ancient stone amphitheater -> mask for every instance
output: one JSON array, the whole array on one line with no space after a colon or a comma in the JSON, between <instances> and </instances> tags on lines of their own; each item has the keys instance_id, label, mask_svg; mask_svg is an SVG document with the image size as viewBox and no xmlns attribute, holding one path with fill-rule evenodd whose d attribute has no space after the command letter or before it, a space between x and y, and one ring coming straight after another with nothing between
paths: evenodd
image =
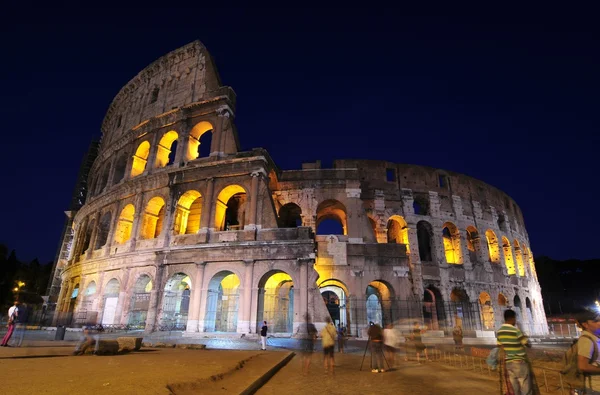
<instances>
[{"instance_id":1,"label":"ancient stone amphitheater","mask_svg":"<svg viewBox=\"0 0 600 395\"><path fill-rule=\"evenodd\" d=\"M502 191L470 177L439 169L381 161L337 160L331 169L322 169L319 162L307 163L297 170L280 170L264 149L241 151L235 122L236 96L232 88L222 85L211 56L198 40L163 56L140 72L114 98L103 122L101 147L89 174L87 202L73 216L72 243L66 243L55 270L60 280L56 320L69 316L73 324L94 322L143 328L149 331L183 330L188 337L198 332L255 333L265 319L273 332L282 336L294 334L308 312L319 326L328 313L353 336L362 336L369 321L407 325L417 321L428 328L431 335L447 335L455 325L461 325L469 337L492 337L505 308L516 308L522 328L531 335L548 332L538 281L522 213L513 200Z\"/></svg>"}]
</instances>

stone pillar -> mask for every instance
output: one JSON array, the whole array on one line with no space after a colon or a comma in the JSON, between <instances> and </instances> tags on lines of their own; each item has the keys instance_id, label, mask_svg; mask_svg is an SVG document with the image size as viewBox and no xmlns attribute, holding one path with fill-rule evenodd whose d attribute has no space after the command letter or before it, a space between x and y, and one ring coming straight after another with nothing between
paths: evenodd
<instances>
[{"instance_id":1,"label":"stone pillar","mask_svg":"<svg viewBox=\"0 0 600 395\"><path fill-rule=\"evenodd\" d=\"M199 327L198 323L199 321L200 307L202 299L201 300L202 290L202 286L204 279L204 274L206 262L201 262L196 264L196 271L192 288L192 296L189 310L189 314L187 323L186 328L186 332L199 332Z\"/></svg>"},{"instance_id":2,"label":"stone pillar","mask_svg":"<svg viewBox=\"0 0 600 395\"><path fill-rule=\"evenodd\" d=\"M154 286L150 293L149 307L147 314L145 332L153 332L156 328L160 301L160 297L163 293L163 287L164 289L162 278L165 270L164 266L159 264L156 268L156 272Z\"/></svg>"},{"instance_id":3,"label":"stone pillar","mask_svg":"<svg viewBox=\"0 0 600 395\"><path fill-rule=\"evenodd\" d=\"M105 299L103 293L104 295L104 272L101 272L98 279L96 294L97 306L97 323L101 323L102 319Z\"/></svg>"},{"instance_id":4,"label":"stone pillar","mask_svg":"<svg viewBox=\"0 0 600 395\"><path fill-rule=\"evenodd\" d=\"M105 191L109 189L113 184L114 175L116 166L116 160L118 159L118 155L117 157L114 157L112 161L110 163L110 168L107 182L104 189Z\"/></svg>"},{"instance_id":5,"label":"stone pillar","mask_svg":"<svg viewBox=\"0 0 600 395\"><path fill-rule=\"evenodd\" d=\"M213 201L214 185L214 178L211 177L206 180L206 195L203 201L203 206L201 214L201 220L200 231L207 232L211 225L211 221L214 211L212 201Z\"/></svg>"},{"instance_id":6,"label":"stone pillar","mask_svg":"<svg viewBox=\"0 0 600 395\"><path fill-rule=\"evenodd\" d=\"M252 229L252 230L256 229L257 210L258 204L258 185L259 177L261 173L259 172L251 172L251 180L250 203L250 208L249 219L248 224L244 226L244 229Z\"/></svg>"},{"instance_id":7,"label":"stone pillar","mask_svg":"<svg viewBox=\"0 0 600 395\"><path fill-rule=\"evenodd\" d=\"M184 155L188 148L189 134L189 127L181 123L175 126L176 129L180 130L177 141L177 152L176 152L173 166L180 167L183 162L184 164Z\"/></svg>"},{"instance_id":8,"label":"stone pillar","mask_svg":"<svg viewBox=\"0 0 600 395\"><path fill-rule=\"evenodd\" d=\"M215 126L213 130L213 134L211 142L210 157L216 157L223 156L223 152L224 152L221 148L224 126L226 126L226 118L229 119L229 112L224 109L218 109L217 112L217 121Z\"/></svg>"},{"instance_id":9,"label":"stone pillar","mask_svg":"<svg viewBox=\"0 0 600 395\"><path fill-rule=\"evenodd\" d=\"M241 303L238 311L239 317L238 315L237 333L251 333L251 329L252 297L252 288L254 265L254 260L245 260L243 283L243 287L241 290Z\"/></svg>"},{"instance_id":10,"label":"stone pillar","mask_svg":"<svg viewBox=\"0 0 600 395\"><path fill-rule=\"evenodd\" d=\"M127 316L129 311L129 307L131 299L131 295L128 294L129 284L129 278L131 269L123 269L123 275L119 292L118 302L117 307L115 313L115 322L119 322L121 324L127 324Z\"/></svg>"},{"instance_id":11,"label":"stone pillar","mask_svg":"<svg viewBox=\"0 0 600 395\"><path fill-rule=\"evenodd\" d=\"M209 325L207 325L206 312L207 314L207 305L209 302L209 291L207 288L208 282L206 286L202 285L201 293L199 313L198 324L198 332L205 332L209 329Z\"/></svg>"},{"instance_id":12,"label":"stone pillar","mask_svg":"<svg viewBox=\"0 0 600 395\"><path fill-rule=\"evenodd\" d=\"M130 146L123 149L123 153L124 152L130 151L127 155L127 160L124 177L123 177L122 181L125 181L131 178L131 173L133 165L135 153L135 149L138 147L134 147L131 143Z\"/></svg>"},{"instance_id":13,"label":"stone pillar","mask_svg":"<svg viewBox=\"0 0 600 395\"><path fill-rule=\"evenodd\" d=\"M95 246L98 228L99 228L100 212L101 211L99 211L94 214L94 227L91 234L88 248L86 252L86 259L90 259Z\"/></svg>"},{"instance_id":14,"label":"stone pillar","mask_svg":"<svg viewBox=\"0 0 600 395\"><path fill-rule=\"evenodd\" d=\"M56 305L56 306L52 320L52 326L56 326L58 321L59 316L62 311L62 310L64 303L63 299L65 294L68 290L67 291L68 286L68 282L66 280L62 282L62 283L57 300Z\"/></svg>"},{"instance_id":15,"label":"stone pillar","mask_svg":"<svg viewBox=\"0 0 600 395\"><path fill-rule=\"evenodd\" d=\"M155 133L152 137L148 139L150 144L150 151L147 160L145 169L142 175L146 175L152 172L155 167L158 148L158 133Z\"/></svg>"},{"instance_id":16,"label":"stone pillar","mask_svg":"<svg viewBox=\"0 0 600 395\"><path fill-rule=\"evenodd\" d=\"M135 211L130 240L130 247L129 251L135 251L136 246L136 242L139 236L139 231L140 225L143 220L144 214L143 200L143 196L141 192L136 191L137 194L134 203Z\"/></svg>"},{"instance_id":17,"label":"stone pillar","mask_svg":"<svg viewBox=\"0 0 600 395\"><path fill-rule=\"evenodd\" d=\"M116 207L116 209L112 218L111 217L111 222L109 231L105 247L108 252L109 255L110 253L110 249L114 242L114 234L115 234L119 219L122 204L119 202Z\"/></svg>"},{"instance_id":18,"label":"stone pillar","mask_svg":"<svg viewBox=\"0 0 600 395\"><path fill-rule=\"evenodd\" d=\"M314 322L315 318L313 312L314 311L309 311L309 294L309 285L308 260L299 260L298 263L300 266L300 283L298 287L300 292L298 300L299 301L298 305L294 307L295 313L294 321L293 326L293 333L297 333L299 325L305 322L305 317L306 313L311 314L311 318Z\"/></svg>"}]
</instances>

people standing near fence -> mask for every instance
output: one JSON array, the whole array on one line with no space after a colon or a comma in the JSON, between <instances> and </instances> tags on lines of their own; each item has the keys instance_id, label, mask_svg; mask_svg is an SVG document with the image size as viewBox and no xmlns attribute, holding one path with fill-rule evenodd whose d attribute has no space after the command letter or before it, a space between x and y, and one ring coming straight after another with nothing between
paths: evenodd
<instances>
[{"instance_id":1,"label":"people standing near fence","mask_svg":"<svg viewBox=\"0 0 600 395\"><path fill-rule=\"evenodd\" d=\"M600 394L600 314L587 310L580 313L576 316L576 320L583 332L577 342L577 366L580 372L584 374L586 385L586 394Z\"/></svg>"},{"instance_id":2,"label":"people standing near fence","mask_svg":"<svg viewBox=\"0 0 600 395\"><path fill-rule=\"evenodd\" d=\"M462 327L458 325L456 325L453 330L453 339L455 343L455 351L462 351L463 349L463 334Z\"/></svg>"},{"instance_id":3,"label":"people standing near fence","mask_svg":"<svg viewBox=\"0 0 600 395\"><path fill-rule=\"evenodd\" d=\"M17 322L15 328L15 333L14 333L17 347L21 347L24 339L27 326L29 319L29 309L26 303L22 303L18 308L18 317Z\"/></svg>"},{"instance_id":4,"label":"people standing near fence","mask_svg":"<svg viewBox=\"0 0 600 395\"><path fill-rule=\"evenodd\" d=\"M531 347L528 338L516 326L516 314L514 310L509 309L504 312L504 323L497 332L497 344L501 347L502 351L500 355L503 360L501 366L506 367L503 371L507 374L503 376L504 380L504 385L508 388L512 388L514 395L529 395L533 394L532 378L528 361L525 347Z\"/></svg>"},{"instance_id":5,"label":"people standing near fence","mask_svg":"<svg viewBox=\"0 0 600 395\"><path fill-rule=\"evenodd\" d=\"M411 333L410 339L413 344L415 348L415 356L418 364L420 361L420 357L422 353L425 361L429 361L426 345L423 343L422 338L423 331L421 327L417 321L415 321Z\"/></svg>"},{"instance_id":6,"label":"people standing near fence","mask_svg":"<svg viewBox=\"0 0 600 395\"><path fill-rule=\"evenodd\" d=\"M8 343L12 336L16 325L18 321L19 307L18 309L19 302L15 301L13 306L10 307L8 311L8 315L7 332L4 337L0 345L4 347L8 347Z\"/></svg>"},{"instance_id":7,"label":"people standing near fence","mask_svg":"<svg viewBox=\"0 0 600 395\"><path fill-rule=\"evenodd\" d=\"M303 362L302 365L302 372L304 376L308 375L310 365L313 352L314 354L314 345L315 339L317 335L317 330L315 326L311 321L311 316L307 313L304 318L305 318L305 322L298 326L297 336L300 340L300 344Z\"/></svg>"},{"instance_id":8,"label":"people standing near fence","mask_svg":"<svg viewBox=\"0 0 600 395\"><path fill-rule=\"evenodd\" d=\"M390 322L383 331L383 346L386 358L391 367L395 367L396 362L396 353L398 352L399 342L400 337L398 332L393 326Z\"/></svg>"},{"instance_id":9,"label":"people standing near fence","mask_svg":"<svg viewBox=\"0 0 600 395\"><path fill-rule=\"evenodd\" d=\"M337 328L337 336L339 352L344 353L345 330L345 329L340 323Z\"/></svg>"},{"instance_id":10,"label":"people standing near fence","mask_svg":"<svg viewBox=\"0 0 600 395\"><path fill-rule=\"evenodd\" d=\"M371 321L369 324L368 334L371 348L371 356L372 364L371 369L372 373L385 372L383 361L383 352L382 348L383 342L383 332L381 327L377 324Z\"/></svg>"},{"instance_id":11,"label":"people standing near fence","mask_svg":"<svg viewBox=\"0 0 600 395\"><path fill-rule=\"evenodd\" d=\"M267 332L268 330L267 321L264 321L262 326L260 336L261 334L261 350L266 350L267 338Z\"/></svg>"},{"instance_id":12,"label":"people standing near fence","mask_svg":"<svg viewBox=\"0 0 600 395\"><path fill-rule=\"evenodd\" d=\"M328 315L325 319L326 323L320 334L321 336L324 355L324 363L325 373L333 375L334 371L334 350L337 334L336 329L332 322L330 317Z\"/></svg>"}]
</instances>

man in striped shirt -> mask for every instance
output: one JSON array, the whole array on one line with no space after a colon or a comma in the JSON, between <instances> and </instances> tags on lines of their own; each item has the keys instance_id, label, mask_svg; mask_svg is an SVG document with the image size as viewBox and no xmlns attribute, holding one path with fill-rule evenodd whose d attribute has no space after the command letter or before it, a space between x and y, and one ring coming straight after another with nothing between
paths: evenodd
<instances>
[{"instance_id":1,"label":"man in striped shirt","mask_svg":"<svg viewBox=\"0 0 600 395\"><path fill-rule=\"evenodd\" d=\"M527 337L515 326L516 322L516 315L515 311L509 309L504 312L504 318L505 322L497 332L497 344L503 348L506 362L506 369L515 395L532 395L532 385L525 347L531 347Z\"/></svg>"}]
</instances>

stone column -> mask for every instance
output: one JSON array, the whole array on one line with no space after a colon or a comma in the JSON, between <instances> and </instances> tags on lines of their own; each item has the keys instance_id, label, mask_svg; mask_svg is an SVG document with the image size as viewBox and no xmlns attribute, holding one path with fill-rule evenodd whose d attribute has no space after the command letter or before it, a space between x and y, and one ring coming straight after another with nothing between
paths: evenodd
<instances>
[{"instance_id":1,"label":"stone column","mask_svg":"<svg viewBox=\"0 0 600 395\"><path fill-rule=\"evenodd\" d=\"M148 156L145 169L142 175L146 175L152 172L155 167L158 148L158 133L156 133L148 139L150 144L151 144L150 149L149 156Z\"/></svg>"},{"instance_id":2,"label":"stone column","mask_svg":"<svg viewBox=\"0 0 600 395\"><path fill-rule=\"evenodd\" d=\"M145 332L152 332L156 329L160 299L161 294L163 294L162 290L164 288L162 279L164 272L164 266L159 264L156 268L156 273L154 281L154 286L150 293L149 307L147 314Z\"/></svg>"},{"instance_id":3,"label":"stone column","mask_svg":"<svg viewBox=\"0 0 600 395\"><path fill-rule=\"evenodd\" d=\"M96 294L97 306L97 323L100 323L102 319L105 299L103 294L104 292L104 272L101 272L98 279Z\"/></svg>"},{"instance_id":4,"label":"stone column","mask_svg":"<svg viewBox=\"0 0 600 395\"><path fill-rule=\"evenodd\" d=\"M298 264L300 265L300 279L299 290L300 294L298 299L300 303L299 303L298 307L294 309L296 314L295 313L293 328L293 333L297 332L297 328L301 323L305 322L305 315L308 313L312 315L311 319L315 322L314 312L309 310L309 294L309 275L308 270L309 260L298 260Z\"/></svg>"},{"instance_id":5,"label":"stone column","mask_svg":"<svg viewBox=\"0 0 600 395\"><path fill-rule=\"evenodd\" d=\"M204 232L208 232L208 229L212 227L212 219L214 211L212 201L213 203L214 185L214 178L211 177L206 180L206 195L203 201L203 207L201 215L201 224L200 231Z\"/></svg>"},{"instance_id":6,"label":"stone column","mask_svg":"<svg viewBox=\"0 0 600 395\"><path fill-rule=\"evenodd\" d=\"M131 269L123 269L123 277L121 283L118 302L117 307L115 313L115 322L119 322L121 324L127 324L127 314L128 314L131 297L128 293L129 285L129 278Z\"/></svg>"},{"instance_id":7,"label":"stone column","mask_svg":"<svg viewBox=\"0 0 600 395\"><path fill-rule=\"evenodd\" d=\"M243 284L240 295L241 301L238 313L237 333L251 333L252 295L252 288L254 264L254 260L245 260Z\"/></svg>"},{"instance_id":8,"label":"stone column","mask_svg":"<svg viewBox=\"0 0 600 395\"><path fill-rule=\"evenodd\" d=\"M95 246L97 236L97 232L99 227L100 215L100 211L99 211L94 214L94 227L91 234L88 248L86 252L86 259L90 259Z\"/></svg>"},{"instance_id":9,"label":"stone column","mask_svg":"<svg viewBox=\"0 0 600 395\"><path fill-rule=\"evenodd\" d=\"M202 290L202 286L204 278L204 274L206 262L201 262L196 264L196 271L192 288L192 296L189 310L189 314L187 323L186 328L186 332L199 332L199 325L198 325L200 310Z\"/></svg>"},{"instance_id":10,"label":"stone column","mask_svg":"<svg viewBox=\"0 0 600 395\"><path fill-rule=\"evenodd\" d=\"M177 141L177 153L176 151L173 167L180 167L184 160L184 154L187 152L188 146L187 142L189 141L189 127L183 123L181 123L175 126L176 129L180 130L179 135Z\"/></svg>"},{"instance_id":11,"label":"stone column","mask_svg":"<svg viewBox=\"0 0 600 395\"><path fill-rule=\"evenodd\" d=\"M114 158L113 159L110 163L110 167L108 179L104 190L108 190L113 184L114 175L116 166L116 161L118 158L118 156Z\"/></svg>"},{"instance_id":12,"label":"stone column","mask_svg":"<svg viewBox=\"0 0 600 395\"><path fill-rule=\"evenodd\" d=\"M129 251L135 251L136 246L136 242L139 237L139 228L144 216L143 197L142 193L136 190L136 197L134 203L135 211L130 240L130 247Z\"/></svg>"},{"instance_id":13,"label":"stone column","mask_svg":"<svg viewBox=\"0 0 600 395\"><path fill-rule=\"evenodd\" d=\"M114 242L114 234L115 234L119 219L122 204L120 202L116 204L116 209L112 218L111 217L111 222L109 231L105 247L106 247L107 255L110 254L110 249Z\"/></svg>"},{"instance_id":14,"label":"stone column","mask_svg":"<svg viewBox=\"0 0 600 395\"><path fill-rule=\"evenodd\" d=\"M258 204L258 185L259 177L261 173L256 171L251 173L251 177L252 177L251 181L250 206L250 210L248 224L244 226L244 229L249 229L253 230L256 229L257 210Z\"/></svg>"},{"instance_id":15,"label":"stone column","mask_svg":"<svg viewBox=\"0 0 600 395\"><path fill-rule=\"evenodd\" d=\"M58 321L59 316L62 310L64 303L63 299L65 294L68 290L67 291L68 286L68 282L65 280L66 281L62 281L62 283L57 300L52 321L52 326L56 326Z\"/></svg>"}]
</instances>

